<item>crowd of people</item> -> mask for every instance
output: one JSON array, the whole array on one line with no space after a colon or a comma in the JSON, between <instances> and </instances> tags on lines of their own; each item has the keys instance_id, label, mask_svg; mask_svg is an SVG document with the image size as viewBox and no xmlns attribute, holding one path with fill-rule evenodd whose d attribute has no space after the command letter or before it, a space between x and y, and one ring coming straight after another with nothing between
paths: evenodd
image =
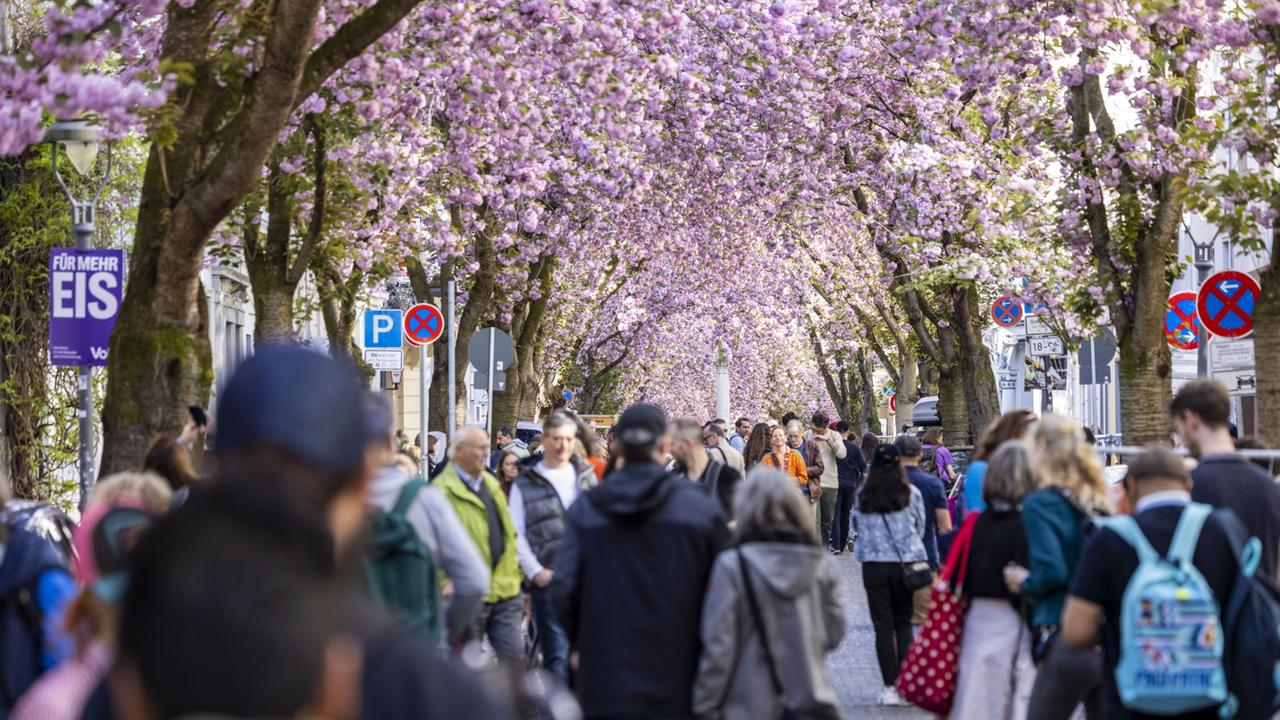
<instances>
[{"instance_id":1,"label":"crowd of people","mask_svg":"<svg viewBox=\"0 0 1280 720\"><path fill-rule=\"evenodd\" d=\"M193 422L176 438L158 438L135 471L97 482L80 518L69 553L21 528L0 529L0 720L200 717L317 718L841 718L827 659L849 629L840 585L860 582L865 590L884 705L937 703L939 694L921 678L949 677L941 712L955 718L1264 717L1233 663L1244 616L1257 624L1275 604L1280 492L1273 477L1235 452L1228 429L1229 397L1213 382L1191 382L1171 401L1171 426L1195 462L1156 446L1129 461L1122 484L1108 486L1096 451L1077 422L1063 416L1006 412L978 440L964 467L938 428L884 439L820 412L758 422L669 418L655 405L637 404L623 411L604 438L570 410L552 411L534 439L467 426L449 438L447 457L427 457L396 428L390 403L340 362L303 348L265 350L244 362L219 396L216 447L193 463L202 428ZM957 638L953 652L912 653L914 646L941 633ZM1254 660L1268 660L1266 630L1252 637ZM960 598L958 616L937 600Z\"/></svg>"}]
</instances>

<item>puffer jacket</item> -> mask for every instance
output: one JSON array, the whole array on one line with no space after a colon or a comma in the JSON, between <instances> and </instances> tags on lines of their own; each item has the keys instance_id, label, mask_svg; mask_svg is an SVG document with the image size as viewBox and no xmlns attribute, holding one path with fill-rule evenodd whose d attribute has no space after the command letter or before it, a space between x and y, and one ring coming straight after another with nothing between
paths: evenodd
<instances>
[{"instance_id":1,"label":"puffer jacket","mask_svg":"<svg viewBox=\"0 0 1280 720\"><path fill-rule=\"evenodd\" d=\"M839 703L827 672L825 655L837 646L845 633L845 620L839 596L836 568L817 545L776 542L752 542L721 553L715 562L703 610L701 629L703 648L694 689L694 712L700 716L728 720L749 720L782 717L782 701L787 709L802 715L839 718ZM744 587L739 552L747 567L764 626L756 624ZM783 692L779 698L763 649L762 638L766 638Z\"/></svg>"}]
</instances>

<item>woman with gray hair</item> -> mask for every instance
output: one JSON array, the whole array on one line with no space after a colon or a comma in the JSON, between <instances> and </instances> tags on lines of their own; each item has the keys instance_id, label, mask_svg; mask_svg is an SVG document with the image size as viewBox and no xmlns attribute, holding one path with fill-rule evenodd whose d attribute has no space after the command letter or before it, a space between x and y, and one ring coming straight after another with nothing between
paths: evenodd
<instances>
[{"instance_id":1,"label":"woman with gray hair","mask_svg":"<svg viewBox=\"0 0 1280 720\"><path fill-rule=\"evenodd\" d=\"M1028 549L1021 514L1021 501L1036 488L1027 445L1020 441L1009 441L999 446L989 458L983 481L982 496L985 508L976 518L961 592L970 600L959 652L957 685L950 717L956 719L997 718L1001 720L1018 720L1027 716L1027 707L1035 676L1030 637L1022 611L1022 598L1010 592L1003 578L1004 566L1011 564L1026 566Z\"/></svg>"},{"instance_id":2,"label":"woman with gray hair","mask_svg":"<svg viewBox=\"0 0 1280 720\"><path fill-rule=\"evenodd\" d=\"M787 475L769 467L756 467L741 484L734 503L739 545L720 554L714 563L700 625L703 647L694 689L693 709L698 716L731 720L751 720L783 717L785 711L813 718L840 718L837 698L828 676L824 655L837 647L845 631L845 620L839 599L836 572L818 542L808 501L795 490L795 483Z\"/></svg>"}]
</instances>

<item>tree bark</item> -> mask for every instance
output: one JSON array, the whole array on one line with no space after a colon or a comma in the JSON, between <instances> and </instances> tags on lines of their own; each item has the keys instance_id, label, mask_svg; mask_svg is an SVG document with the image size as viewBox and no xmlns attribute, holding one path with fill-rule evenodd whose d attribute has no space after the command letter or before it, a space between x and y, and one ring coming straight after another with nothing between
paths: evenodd
<instances>
[{"instance_id":1,"label":"tree bark","mask_svg":"<svg viewBox=\"0 0 1280 720\"><path fill-rule=\"evenodd\" d=\"M1280 219L1276 219L1272 226L1273 246L1268 264L1260 270L1261 294L1254 312L1254 354L1257 359L1280 357L1280 253L1274 243L1280 239ZM1268 372L1257 372L1257 390L1258 434L1269 447L1280 447L1280 373Z\"/></svg>"},{"instance_id":2,"label":"tree bark","mask_svg":"<svg viewBox=\"0 0 1280 720\"><path fill-rule=\"evenodd\" d=\"M960 357L959 372L964 379L965 399L968 420L967 431L964 438L957 437L948 433L948 437L960 444L974 444L985 429L1000 413L999 394L988 349L981 339L986 317L979 311L976 294L970 285L957 285L952 290L952 306Z\"/></svg>"}]
</instances>

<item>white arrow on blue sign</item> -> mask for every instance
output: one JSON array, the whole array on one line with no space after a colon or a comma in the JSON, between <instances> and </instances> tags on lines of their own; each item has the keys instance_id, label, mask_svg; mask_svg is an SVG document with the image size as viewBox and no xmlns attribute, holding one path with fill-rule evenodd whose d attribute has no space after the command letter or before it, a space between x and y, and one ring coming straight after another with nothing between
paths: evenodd
<instances>
[{"instance_id":1,"label":"white arrow on blue sign","mask_svg":"<svg viewBox=\"0 0 1280 720\"><path fill-rule=\"evenodd\" d=\"M401 329L402 317L402 311L397 309L378 309L364 311L364 347L376 349L381 348L401 348L403 344L403 338Z\"/></svg>"}]
</instances>

